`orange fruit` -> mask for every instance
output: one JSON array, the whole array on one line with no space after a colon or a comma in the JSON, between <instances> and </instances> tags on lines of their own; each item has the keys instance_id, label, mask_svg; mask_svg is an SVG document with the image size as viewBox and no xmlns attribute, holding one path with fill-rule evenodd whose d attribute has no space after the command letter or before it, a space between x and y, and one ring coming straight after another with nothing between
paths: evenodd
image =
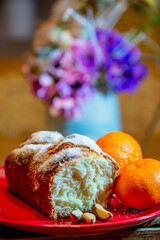
<instances>
[{"instance_id":1,"label":"orange fruit","mask_svg":"<svg viewBox=\"0 0 160 240\"><path fill-rule=\"evenodd\" d=\"M158 203L160 203L160 163L159 161L154 159L146 158L147 159L142 159L128 164L125 166L120 170L118 178L116 179L115 188L115 192L118 198L123 202L130 207L137 209L146 209L151 207Z\"/></svg>"},{"instance_id":2,"label":"orange fruit","mask_svg":"<svg viewBox=\"0 0 160 240\"><path fill-rule=\"evenodd\" d=\"M140 146L138 142L130 135L126 133L122 132L110 132L103 136L96 142L102 150L103 151L107 153L112 157L118 162L120 168L127 164L127 163L140 159L142 159L142 151Z\"/></svg>"}]
</instances>

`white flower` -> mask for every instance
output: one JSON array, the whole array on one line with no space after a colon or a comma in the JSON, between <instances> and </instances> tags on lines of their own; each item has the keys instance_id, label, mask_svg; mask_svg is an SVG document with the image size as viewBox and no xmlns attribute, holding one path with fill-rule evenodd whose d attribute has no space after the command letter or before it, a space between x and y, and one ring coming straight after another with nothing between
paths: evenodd
<instances>
[{"instance_id":1,"label":"white flower","mask_svg":"<svg viewBox=\"0 0 160 240\"><path fill-rule=\"evenodd\" d=\"M50 42L57 43L60 47L65 48L66 48L71 45L73 39L71 33L70 35L69 31L61 29L60 27L56 27L52 29L51 29L48 35L50 40L52 41Z\"/></svg>"}]
</instances>

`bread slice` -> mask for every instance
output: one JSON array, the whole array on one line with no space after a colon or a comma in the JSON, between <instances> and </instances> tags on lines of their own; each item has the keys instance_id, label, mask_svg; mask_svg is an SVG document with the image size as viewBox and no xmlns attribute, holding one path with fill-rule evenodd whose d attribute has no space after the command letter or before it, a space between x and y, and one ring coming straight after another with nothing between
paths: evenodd
<instances>
[{"instance_id":1,"label":"bread slice","mask_svg":"<svg viewBox=\"0 0 160 240\"><path fill-rule=\"evenodd\" d=\"M40 211L52 219L68 217L73 209L79 208L82 211L92 211L92 208L95 203L99 203L106 207L109 202L114 183L118 170L118 165L111 157L104 153L102 151L94 141L87 137L77 134L73 134L65 138L60 134L53 132L38 132L40 133L35 133L10 154L6 160L5 165L6 174L11 191ZM46 135L47 136L42 142L42 135ZM37 140L37 136L41 136L39 140ZM51 133L52 137L48 137ZM54 142L54 134L56 140Z\"/></svg>"}]
</instances>

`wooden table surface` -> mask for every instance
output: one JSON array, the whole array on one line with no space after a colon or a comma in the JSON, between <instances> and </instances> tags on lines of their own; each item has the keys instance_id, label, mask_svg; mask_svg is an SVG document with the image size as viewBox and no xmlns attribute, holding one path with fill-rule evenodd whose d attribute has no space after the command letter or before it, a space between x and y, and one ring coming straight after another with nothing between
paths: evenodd
<instances>
[{"instance_id":1,"label":"wooden table surface","mask_svg":"<svg viewBox=\"0 0 160 240\"><path fill-rule=\"evenodd\" d=\"M132 240L136 239L155 240L159 240L160 238L160 218L158 218L144 224L131 228L124 230L112 232L105 233L98 235L79 236L73 237L75 236L55 236L47 235L36 233L28 232L11 228L4 226L0 225L0 240L6 239L29 240L29 239L36 240L64 239L73 240L77 240L81 239L86 240L90 239L95 240L100 240L100 239L104 240L119 239L117 240L123 239L128 240L132 239Z\"/></svg>"}]
</instances>

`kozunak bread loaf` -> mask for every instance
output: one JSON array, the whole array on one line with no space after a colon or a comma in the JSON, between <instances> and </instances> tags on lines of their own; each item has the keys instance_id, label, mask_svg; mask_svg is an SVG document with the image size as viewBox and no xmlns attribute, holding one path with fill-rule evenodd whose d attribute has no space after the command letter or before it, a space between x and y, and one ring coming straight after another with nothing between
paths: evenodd
<instances>
[{"instance_id":1,"label":"kozunak bread loaf","mask_svg":"<svg viewBox=\"0 0 160 240\"><path fill-rule=\"evenodd\" d=\"M116 176L119 168L117 163L108 155L102 152L102 151L94 141L87 137L77 134L70 135L64 138L59 132L40 131L32 134L29 138L21 143L18 148L17 148L10 153L5 162L5 171L9 186L11 191L23 200L52 219L68 217L74 209L78 208L83 212L91 211L94 204L98 203L105 207L106 207L109 202Z\"/></svg>"}]
</instances>

